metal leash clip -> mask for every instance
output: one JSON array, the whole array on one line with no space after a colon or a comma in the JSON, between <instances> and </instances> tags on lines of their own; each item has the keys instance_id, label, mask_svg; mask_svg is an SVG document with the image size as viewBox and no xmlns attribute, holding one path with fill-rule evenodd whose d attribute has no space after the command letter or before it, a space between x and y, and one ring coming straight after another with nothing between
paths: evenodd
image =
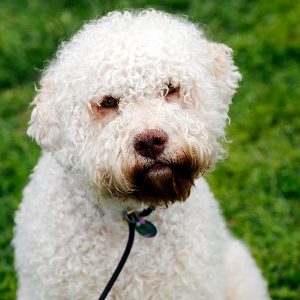
<instances>
[{"instance_id":1,"label":"metal leash clip","mask_svg":"<svg viewBox=\"0 0 300 300\"><path fill-rule=\"evenodd\" d=\"M157 234L157 230L155 226L150 222L144 219L139 219L140 214L142 217L145 216L145 213L139 213L134 210L130 210L128 211L123 213L123 222L129 224L136 224L135 228L138 233L143 236L148 238L153 237ZM154 208L148 208L152 211L148 212L150 213L156 208L152 207Z\"/></svg>"}]
</instances>

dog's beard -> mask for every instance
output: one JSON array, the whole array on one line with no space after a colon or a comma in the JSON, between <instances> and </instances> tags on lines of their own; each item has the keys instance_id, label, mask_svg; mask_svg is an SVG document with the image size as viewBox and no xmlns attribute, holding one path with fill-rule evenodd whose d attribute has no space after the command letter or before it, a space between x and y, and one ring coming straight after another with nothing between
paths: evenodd
<instances>
[{"instance_id":1,"label":"dog's beard","mask_svg":"<svg viewBox=\"0 0 300 300\"><path fill-rule=\"evenodd\" d=\"M113 174L119 176L109 176L107 175L102 177L102 183L110 193L126 201L126 199L133 199L138 202L150 205L165 207L178 201L183 202L189 197L191 189L193 185L194 179L205 173L210 167L212 163L209 153L199 153L200 149L191 149L187 144L185 149L173 145L172 149L165 153L155 158L143 157L139 157L135 156L134 162L130 163L125 161L124 157L119 156L116 165L120 162L125 162L120 165L124 167L117 168ZM123 171L117 174L117 170Z\"/></svg>"},{"instance_id":2,"label":"dog's beard","mask_svg":"<svg viewBox=\"0 0 300 300\"><path fill-rule=\"evenodd\" d=\"M156 163L155 165L149 168L144 172L138 172L136 179L135 185L137 186L137 190L134 194L136 198L140 201L145 202L152 205L159 206L163 205L166 206L175 202L176 201L183 201L187 199L190 193L190 190L193 184L193 177L189 169L185 168L177 168L174 166L167 165L159 163Z\"/></svg>"}]
</instances>

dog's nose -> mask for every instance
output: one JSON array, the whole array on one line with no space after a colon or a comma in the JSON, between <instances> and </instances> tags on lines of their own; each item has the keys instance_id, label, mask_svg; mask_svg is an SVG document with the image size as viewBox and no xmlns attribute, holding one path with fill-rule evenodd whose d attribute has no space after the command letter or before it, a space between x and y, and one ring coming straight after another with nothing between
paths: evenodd
<instances>
[{"instance_id":1,"label":"dog's nose","mask_svg":"<svg viewBox=\"0 0 300 300\"><path fill-rule=\"evenodd\" d=\"M162 153L166 146L166 144L168 137L166 133L164 131L155 129L150 129L152 130L146 130L143 132L137 135L134 140L134 148L136 152L143 156L155 158L156 157L161 153Z\"/></svg>"}]
</instances>

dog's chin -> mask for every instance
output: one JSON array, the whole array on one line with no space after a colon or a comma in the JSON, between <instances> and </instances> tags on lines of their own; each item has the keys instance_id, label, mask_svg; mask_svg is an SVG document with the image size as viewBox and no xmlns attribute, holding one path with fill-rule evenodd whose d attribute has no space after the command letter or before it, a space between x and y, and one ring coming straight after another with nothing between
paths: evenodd
<instances>
[{"instance_id":1,"label":"dog's chin","mask_svg":"<svg viewBox=\"0 0 300 300\"><path fill-rule=\"evenodd\" d=\"M177 201L182 202L188 198L190 194L190 190L193 184L193 179L191 174L188 170L181 168L179 169L171 166L160 164L156 164L150 168L143 173L138 175L136 182L137 190L135 193L135 197L140 201L147 204L157 206L167 206Z\"/></svg>"}]
</instances>

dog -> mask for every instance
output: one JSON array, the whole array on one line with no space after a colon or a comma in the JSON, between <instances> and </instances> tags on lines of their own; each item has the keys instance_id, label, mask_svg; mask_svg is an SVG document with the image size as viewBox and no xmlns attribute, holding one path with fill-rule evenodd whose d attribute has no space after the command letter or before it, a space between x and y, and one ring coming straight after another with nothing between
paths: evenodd
<instances>
[{"instance_id":1,"label":"dog","mask_svg":"<svg viewBox=\"0 0 300 300\"><path fill-rule=\"evenodd\" d=\"M23 194L23 199L16 217L14 244L15 250L15 264L19 279L18 300L93 300L98 299L121 258L127 242L128 226L122 222L122 214L130 210L141 211L150 207L157 207L146 219L157 227L157 235L151 239L137 235L127 262L106 299L245 300L269 300L267 285L247 248L230 234L221 215L219 207L203 176L213 169L218 160L225 158L226 154L219 141L224 140L228 109L241 77L232 59L232 50L225 45L210 42L199 27L185 18L150 9L142 11L112 12L98 20L90 21L68 41L62 43L55 57L43 73L38 94L35 99L28 133L43 149L42 155Z\"/></svg>"}]
</instances>

